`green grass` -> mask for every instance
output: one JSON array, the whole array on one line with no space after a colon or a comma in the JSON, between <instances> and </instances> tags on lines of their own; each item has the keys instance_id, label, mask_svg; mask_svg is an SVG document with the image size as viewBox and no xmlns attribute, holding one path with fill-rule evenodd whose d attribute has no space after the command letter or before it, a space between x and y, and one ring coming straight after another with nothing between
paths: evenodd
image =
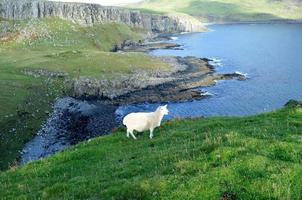
<instances>
[{"instance_id":1,"label":"green grass","mask_svg":"<svg viewBox=\"0 0 302 200\"><path fill-rule=\"evenodd\" d=\"M137 41L142 39L142 35L123 24L97 24L91 27L84 27L70 21L54 18L46 18L42 19L38 19L19 21L8 21L4 20L0 21L3 25L5 32L10 33L8 39L1 42L0 46L22 48L29 48L38 50L47 48L54 49L72 50L75 48L80 48L106 51L110 51L114 45L122 43L125 40Z\"/></svg>"},{"instance_id":2,"label":"green grass","mask_svg":"<svg viewBox=\"0 0 302 200\"><path fill-rule=\"evenodd\" d=\"M114 78L114 75L119 74L130 74L136 70L157 70L155 69L169 70L169 65L161 62L160 60L148 56L142 53L116 53L93 50L82 49L70 50L54 50L46 48L42 50L16 49L3 51L0 56L2 65L5 69L7 64L13 63L13 68L16 70L22 71L22 69L44 69L56 72L65 72L69 74L71 78L76 78L80 76L99 78L104 77L110 77Z\"/></svg>"},{"instance_id":3,"label":"green grass","mask_svg":"<svg viewBox=\"0 0 302 200\"><path fill-rule=\"evenodd\" d=\"M0 88L1 92L0 101L0 164L0 170L7 169L8 166L15 164L16 159L19 155L19 151L23 148L25 143L29 141L38 130L51 111L51 106L55 98L62 95L64 90L62 80L58 79L47 81L41 78L34 78L26 76L20 73L12 73L11 71L4 69L2 65L0 65ZM5 67L11 67L6 65Z\"/></svg>"},{"instance_id":4,"label":"green grass","mask_svg":"<svg viewBox=\"0 0 302 200\"><path fill-rule=\"evenodd\" d=\"M133 7L152 10L160 12L181 13L185 13L202 19L206 21L216 22L223 21L257 21L280 20L286 19L295 20L302 20L302 3L298 4L290 0L286 1L256 0L244 0L246 1L238 0L189 0L185 1L179 0L150 0L139 4L131 5Z\"/></svg>"},{"instance_id":5,"label":"green grass","mask_svg":"<svg viewBox=\"0 0 302 200\"><path fill-rule=\"evenodd\" d=\"M300 199L302 194L302 165L302 148L301 144L302 134L302 105L294 107L287 107L275 112L256 116L237 118L219 118L179 120L164 123L162 127L155 131L156 137L152 140L148 139L148 133L139 136L137 141L126 138L125 130L119 130L108 136L98 138L88 142L84 142L52 157L18 168L13 168L0 174L0 194L3 199L222 199L223 196L227 199Z\"/></svg>"},{"instance_id":6,"label":"green grass","mask_svg":"<svg viewBox=\"0 0 302 200\"><path fill-rule=\"evenodd\" d=\"M83 27L64 20L56 19L50 19L25 21L0 21L0 33L5 33L0 39L0 92L1 90L0 102L0 169L7 169L7 167L15 163L25 143L29 141L39 129L42 123L47 117L46 111L51 112L51 105L56 97L63 96L65 89L64 79L49 79L46 77L35 78L24 74L23 70L43 69L55 72L64 72L68 73L68 79L72 79L82 77L105 79L112 79L117 77L121 74L130 74L137 70L153 70L158 69L169 70L169 66L156 59L141 53L117 53L109 52L115 45L119 44L125 40L131 40L136 41L142 38L139 32L135 32L125 25L115 24L101 24L91 27Z\"/></svg>"}]
</instances>

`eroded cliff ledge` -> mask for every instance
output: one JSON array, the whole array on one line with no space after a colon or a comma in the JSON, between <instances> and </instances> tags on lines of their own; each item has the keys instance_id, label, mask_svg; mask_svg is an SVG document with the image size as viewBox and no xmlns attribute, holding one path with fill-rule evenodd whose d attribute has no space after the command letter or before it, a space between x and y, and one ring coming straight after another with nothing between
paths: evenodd
<instances>
[{"instance_id":1,"label":"eroded cliff ledge","mask_svg":"<svg viewBox=\"0 0 302 200\"><path fill-rule=\"evenodd\" d=\"M106 7L96 4L74 3L55 2L39 0L2 0L0 3L0 17L13 20L22 20L32 18L36 18L57 17L63 19L69 20L82 25L92 25L95 23L122 23L134 28L143 29L147 31L159 33L198 32L206 30L205 29L202 23L193 17L174 15L163 15L146 13L136 10L130 10L114 7Z\"/></svg>"}]
</instances>

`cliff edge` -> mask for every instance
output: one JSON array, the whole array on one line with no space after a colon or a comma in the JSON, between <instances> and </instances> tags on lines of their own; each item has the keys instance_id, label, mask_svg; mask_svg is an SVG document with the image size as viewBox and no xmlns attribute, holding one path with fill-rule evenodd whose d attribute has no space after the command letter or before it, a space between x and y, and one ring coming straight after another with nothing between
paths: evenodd
<instances>
[{"instance_id":1,"label":"cliff edge","mask_svg":"<svg viewBox=\"0 0 302 200\"><path fill-rule=\"evenodd\" d=\"M39 0L23 0L19 1L13 0L4 0L0 2L0 17L3 18L13 20L22 20L32 18L39 18L56 17L67 20L70 20L85 26L90 26L96 23L122 23L134 28L142 29L148 31L158 33L168 33L191 32L198 32L206 30L202 23L193 17L176 15L163 15L147 13L136 10L130 10L114 7L107 7L96 4L76 3L55 2Z\"/></svg>"}]
</instances>

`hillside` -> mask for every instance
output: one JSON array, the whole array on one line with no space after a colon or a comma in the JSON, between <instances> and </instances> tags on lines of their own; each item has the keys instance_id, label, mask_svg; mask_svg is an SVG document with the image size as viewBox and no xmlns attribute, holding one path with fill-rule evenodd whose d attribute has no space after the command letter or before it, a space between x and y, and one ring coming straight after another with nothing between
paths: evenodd
<instances>
[{"instance_id":1,"label":"hillside","mask_svg":"<svg viewBox=\"0 0 302 200\"><path fill-rule=\"evenodd\" d=\"M302 20L302 2L299 0L255 0L257 1L247 0L243 1L237 0L189 0L185 1L179 0L147 0L141 3L130 5L130 7L135 8L145 9L158 12L169 13L183 13L197 17L203 21L210 22L224 22L257 21L282 20Z\"/></svg>"},{"instance_id":2,"label":"hillside","mask_svg":"<svg viewBox=\"0 0 302 200\"><path fill-rule=\"evenodd\" d=\"M159 69L168 70L169 66L156 59L140 53L126 53L122 54L109 51L121 43L125 40L137 41L141 39L142 35L125 25L119 24L101 24L89 27L83 27L79 25L68 21L55 18L46 18L48 19L15 21L7 20L0 20L0 89L1 93L0 100L0 136L1 140L0 147L0 169L6 169L9 165L13 165L25 143L29 141L40 128L42 123L48 116L51 111L51 106L55 99L67 92L65 80L71 80L83 77L102 79L117 79L123 75L131 74L138 70L143 70L150 71ZM42 70L44 74L40 75L36 73ZM35 73L30 76L26 71Z\"/></svg>"},{"instance_id":3,"label":"hillside","mask_svg":"<svg viewBox=\"0 0 302 200\"><path fill-rule=\"evenodd\" d=\"M301 163L302 159L301 134L302 106L293 101L288 107L272 113L240 118L218 118L183 120L178 120L165 123L161 128L156 130L154 139L150 140L147 134L140 135L137 141L126 138L125 130L119 130L109 136L98 138L81 144L47 159L30 164L20 168L12 168L8 171L0 173L0 195L6 199L112 199L299 199L301 195L302 184L301 180L302 170Z\"/></svg>"}]
</instances>

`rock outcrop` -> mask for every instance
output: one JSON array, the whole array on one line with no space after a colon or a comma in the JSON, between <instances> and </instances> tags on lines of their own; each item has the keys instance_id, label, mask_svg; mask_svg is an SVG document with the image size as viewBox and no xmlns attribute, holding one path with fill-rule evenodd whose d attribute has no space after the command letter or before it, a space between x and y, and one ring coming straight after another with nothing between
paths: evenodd
<instances>
[{"instance_id":1,"label":"rock outcrop","mask_svg":"<svg viewBox=\"0 0 302 200\"><path fill-rule=\"evenodd\" d=\"M201 22L192 17L186 16L187 17L176 15L162 15L146 13L136 10L130 10L114 7L106 7L96 4L74 3L70 3L36 0L4 0L0 2L0 17L13 20L22 20L32 18L36 18L57 17L63 19L69 20L82 25L92 25L95 23L122 23L134 28L143 29L149 31L160 33L195 32L203 31L204 27Z\"/></svg>"},{"instance_id":2,"label":"rock outcrop","mask_svg":"<svg viewBox=\"0 0 302 200\"><path fill-rule=\"evenodd\" d=\"M215 85L217 80L229 80L234 79L243 81L247 78L244 75L236 73L221 74L215 73L215 68L209 63L211 60L205 58L189 57L175 57L160 57L163 62L168 62L171 66L171 71L163 72L145 72L147 71L135 72L133 75L121 77L114 80L102 80L87 78L82 78L74 81L70 87L71 96L78 98L89 99L100 99L107 103L120 105L127 104L150 102L176 102L202 99L210 95L206 92L200 91L200 88Z\"/></svg>"}]
</instances>

